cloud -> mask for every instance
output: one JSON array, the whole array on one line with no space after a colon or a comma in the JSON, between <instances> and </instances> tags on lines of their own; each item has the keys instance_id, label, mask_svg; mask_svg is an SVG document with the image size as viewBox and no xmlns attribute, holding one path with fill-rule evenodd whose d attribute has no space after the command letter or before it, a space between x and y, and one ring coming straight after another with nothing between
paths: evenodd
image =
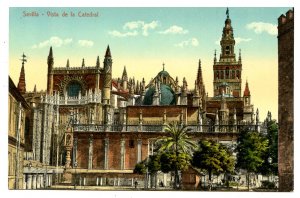
<instances>
[{"instance_id":1,"label":"cloud","mask_svg":"<svg viewBox=\"0 0 300 198\"><path fill-rule=\"evenodd\" d=\"M264 32L265 32L273 36L277 35L277 26L273 24L269 23L261 22L253 22L248 24L247 23L246 28L250 30L255 30L253 31L257 34L260 34Z\"/></svg>"},{"instance_id":2,"label":"cloud","mask_svg":"<svg viewBox=\"0 0 300 198\"><path fill-rule=\"evenodd\" d=\"M73 42L73 40L74 39L70 38L63 39L56 36L52 36L54 37L51 37L47 40L43 41L38 44L34 44L31 48L33 49L40 48L48 47L52 46L57 48L59 47L63 47L61 46L67 45Z\"/></svg>"},{"instance_id":3,"label":"cloud","mask_svg":"<svg viewBox=\"0 0 300 198\"><path fill-rule=\"evenodd\" d=\"M143 21L130 21L132 22L128 22L123 25L123 30L125 30L125 32L123 32L116 30L110 31L108 32L111 36L116 37L123 37L136 36L140 33L144 36L148 36L149 34L148 30L152 30L157 28L159 24L158 21L153 21L149 23L147 23Z\"/></svg>"},{"instance_id":4,"label":"cloud","mask_svg":"<svg viewBox=\"0 0 300 198\"><path fill-rule=\"evenodd\" d=\"M155 29L158 25L158 21L152 21L151 23L145 24L144 24L142 28L143 30L143 34L144 36L148 36L148 30L151 29Z\"/></svg>"},{"instance_id":5,"label":"cloud","mask_svg":"<svg viewBox=\"0 0 300 198\"><path fill-rule=\"evenodd\" d=\"M123 29L126 29L124 30L129 29L130 30L137 29L142 26L143 26L144 22L142 21L131 21L133 22L128 22L124 24Z\"/></svg>"},{"instance_id":6,"label":"cloud","mask_svg":"<svg viewBox=\"0 0 300 198\"><path fill-rule=\"evenodd\" d=\"M248 42L252 40L251 38L244 38L239 37L235 38L235 40L236 44L238 44L242 42Z\"/></svg>"},{"instance_id":7,"label":"cloud","mask_svg":"<svg viewBox=\"0 0 300 198\"><path fill-rule=\"evenodd\" d=\"M183 41L174 45L174 46L178 47L193 46L195 47L199 45L199 41L195 38L191 38L191 39Z\"/></svg>"},{"instance_id":8,"label":"cloud","mask_svg":"<svg viewBox=\"0 0 300 198\"><path fill-rule=\"evenodd\" d=\"M118 31L114 30L115 31L110 31L109 34L114 37L124 37L133 36L137 36L138 34L138 32L136 31L122 33Z\"/></svg>"},{"instance_id":9,"label":"cloud","mask_svg":"<svg viewBox=\"0 0 300 198\"><path fill-rule=\"evenodd\" d=\"M94 42L89 40L78 40L78 44L82 47L92 47L94 44Z\"/></svg>"},{"instance_id":10,"label":"cloud","mask_svg":"<svg viewBox=\"0 0 300 198\"><path fill-rule=\"evenodd\" d=\"M235 39L234 37L236 44L238 44L242 42L248 42L252 40L251 38L246 38L236 37ZM219 39L215 41L216 46L217 45L220 45L221 36Z\"/></svg>"},{"instance_id":11,"label":"cloud","mask_svg":"<svg viewBox=\"0 0 300 198\"><path fill-rule=\"evenodd\" d=\"M184 30L183 28L179 26L174 25L169 28L163 31L158 32L161 34L187 34L188 32L188 30Z\"/></svg>"}]
</instances>

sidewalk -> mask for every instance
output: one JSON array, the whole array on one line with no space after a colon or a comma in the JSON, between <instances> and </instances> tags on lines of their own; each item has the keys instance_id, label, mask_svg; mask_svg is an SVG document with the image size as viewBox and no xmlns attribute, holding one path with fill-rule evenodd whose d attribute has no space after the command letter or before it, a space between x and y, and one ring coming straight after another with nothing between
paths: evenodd
<instances>
[{"instance_id":1,"label":"sidewalk","mask_svg":"<svg viewBox=\"0 0 300 198\"><path fill-rule=\"evenodd\" d=\"M50 190L90 190L109 191L169 191L173 189L165 188L150 188L146 189L143 187L134 188L134 186L76 186L76 189L74 186L58 185L54 185L47 189Z\"/></svg>"}]
</instances>

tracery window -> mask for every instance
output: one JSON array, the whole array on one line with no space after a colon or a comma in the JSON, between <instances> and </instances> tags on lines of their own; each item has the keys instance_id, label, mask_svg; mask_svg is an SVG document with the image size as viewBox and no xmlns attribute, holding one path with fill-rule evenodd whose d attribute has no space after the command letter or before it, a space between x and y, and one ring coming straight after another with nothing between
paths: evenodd
<instances>
[{"instance_id":1,"label":"tracery window","mask_svg":"<svg viewBox=\"0 0 300 198\"><path fill-rule=\"evenodd\" d=\"M79 95L79 91L81 91L81 86L78 82L74 81L72 82L70 82L67 88L68 96L72 97L77 96Z\"/></svg>"}]
</instances>

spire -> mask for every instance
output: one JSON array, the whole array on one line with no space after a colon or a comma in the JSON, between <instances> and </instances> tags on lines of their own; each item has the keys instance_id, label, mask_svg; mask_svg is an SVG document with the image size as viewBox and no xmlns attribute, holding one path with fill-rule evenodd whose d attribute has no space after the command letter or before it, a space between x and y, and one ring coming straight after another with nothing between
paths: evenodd
<instances>
[{"instance_id":1,"label":"spire","mask_svg":"<svg viewBox=\"0 0 300 198\"><path fill-rule=\"evenodd\" d=\"M228 6L226 11L227 19L229 19L229 11Z\"/></svg>"},{"instance_id":2,"label":"spire","mask_svg":"<svg viewBox=\"0 0 300 198\"><path fill-rule=\"evenodd\" d=\"M20 73L18 85L18 89L22 95L23 94L27 91L26 90L25 74L24 65L26 61L27 63L27 60L25 55L23 52L22 59L20 59L22 62L21 72Z\"/></svg>"},{"instance_id":3,"label":"spire","mask_svg":"<svg viewBox=\"0 0 300 198\"><path fill-rule=\"evenodd\" d=\"M201 63L201 59L199 59L198 67L197 80L197 84L199 87L200 88L201 87L203 83L202 70Z\"/></svg>"},{"instance_id":4,"label":"spire","mask_svg":"<svg viewBox=\"0 0 300 198\"><path fill-rule=\"evenodd\" d=\"M218 62L217 61L216 54L216 50L215 48L214 57L214 63Z\"/></svg>"},{"instance_id":5,"label":"spire","mask_svg":"<svg viewBox=\"0 0 300 198\"><path fill-rule=\"evenodd\" d=\"M239 49L239 61L241 64L241 49Z\"/></svg>"},{"instance_id":6,"label":"spire","mask_svg":"<svg viewBox=\"0 0 300 198\"><path fill-rule=\"evenodd\" d=\"M127 70L126 72L126 67L125 65L123 70L122 77L123 82L124 81L128 81Z\"/></svg>"},{"instance_id":7,"label":"spire","mask_svg":"<svg viewBox=\"0 0 300 198\"><path fill-rule=\"evenodd\" d=\"M82 67L85 67L85 61L83 57L82 62Z\"/></svg>"},{"instance_id":8,"label":"spire","mask_svg":"<svg viewBox=\"0 0 300 198\"><path fill-rule=\"evenodd\" d=\"M111 57L111 54L109 45L108 44L107 49L105 54L105 58L110 57Z\"/></svg>"},{"instance_id":9,"label":"spire","mask_svg":"<svg viewBox=\"0 0 300 198\"><path fill-rule=\"evenodd\" d=\"M140 90L139 87L140 89L140 84L138 80L137 81L135 90L136 94L139 94Z\"/></svg>"},{"instance_id":10,"label":"spire","mask_svg":"<svg viewBox=\"0 0 300 198\"><path fill-rule=\"evenodd\" d=\"M230 59L235 60L235 56L234 51L235 42L233 33L233 29L231 25L231 20L229 17L229 12L228 7L226 13L227 17L225 21L225 24L223 28L222 38L220 42L221 46L221 56L220 54L221 60L219 61L225 61L229 59L227 58L232 58Z\"/></svg>"},{"instance_id":11,"label":"spire","mask_svg":"<svg viewBox=\"0 0 300 198\"><path fill-rule=\"evenodd\" d=\"M99 69L100 65L100 60L99 56L97 56L96 67L98 67Z\"/></svg>"},{"instance_id":12,"label":"spire","mask_svg":"<svg viewBox=\"0 0 300 198\"><path fill-rule=\"evenodd\" d=\"M70 65L69 64L69 59L67 59L67 63L66 66L68 69Z\"/></svg>"},{"instance_id":13,"label":"spire","mask_svg":"<svg viewBox=\"0 0 300 198\"><path fill-rule=\"evenodd\" d=\"M53 51L52 52L52 47L51 45L50 49L47 61L48 67L48 69L53 67L54 62Z\"/></svg>"},{"instance_id":14,"label":"spire","mask_svg":"<svg viewBox=\"0 0 300 198\"><path fill-rule=\"evenodd\" d=\"M36 93L37 92L36 85L35 83L33 92Z\"/></svg>"},{"instance_id":15,"label":"spire","mask_svg":"<svg viewBox=\"0 0 300 198\"><path fill-rule=\"evenodd\" d=\"M163 71L165 71L165 63L161 64L163 65Z\"/></svg>"},{"instance_id":16,"label":"spire","mask_svg":"<svg viewBox=\"0 0 300 198\"><path fill-rule=\"evenodd\" d=\"M246 84L244 92L244 97L247 96L247 97L251 96L250 93L250 91L248 86L248 82L246 79Z\"/></svg>"}]
</instances>

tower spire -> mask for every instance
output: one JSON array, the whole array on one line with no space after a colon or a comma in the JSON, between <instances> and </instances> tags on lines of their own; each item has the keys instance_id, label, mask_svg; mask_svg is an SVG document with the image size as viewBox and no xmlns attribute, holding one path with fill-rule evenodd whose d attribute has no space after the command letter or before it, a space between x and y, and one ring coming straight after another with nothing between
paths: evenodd
<instances>
[{"instance_id":1,"label":"tower spire","mask_svg":"<svg viewBox=\"0 0 300 198\"><path fill-rule=\"evenodd\" d=\"M23 52L22 59L20 59L22 62L21 72L20 73L18 85L18 90L19 90L21 94L24 94L26 92L26 88L25 73L24 66L25 62L27 62L26 56Z\"/></svg>"},{"instance_id":2,"label":"tower spire","mask_svg":"<svg viewBox=\"0 0 300 198\"><path fill-rule=\"evenodd\" d=\"M47 92L48 94L52 94L53 90L53 76L52 71L54 64L54 59L53 54L52 47L51 45L49 52L49 54L47 60L48 69L47 74L48 74L47 81Z\"/></svg>"},{"instance_id":3,"label":"tower spire","mask_svg":"<svg viewBox=\"0 0 300 198\"><path fill-rule=\"evenodd\" d=\"M126 68L126 67L125 65L123 71L122 75L122 79L123 81L127 81L128 79Z\"/></svg>"},{"instance_id":4,"label":"tower spire","mask_svg":"<svg viewBox=\"0 0 300 198\"><path fill-rule=\"evenodd\" d=\"M83 57L82 62L82 67L85 67L85 61Z\"/></svg>"},{"instance_id":5,"label":"tower spire","mask_svg":"<svg viewBox=\"0 0 300 198\"><path fill-rule=\"evenodd\" d=\"M105 55L105 59L107 57L111 57L111 54L109 45L108 44L107 49Z\"/></svg>"},{"instance_id":6,"label":"tower spire","mask_svg":"<svg viewBox=\"0 0 300 198\"><path fill-rule=\"evenodd\" d=\"M102 97L103 95L102 102L105 104L110 104L110 100L112 79L112 61L110 49L108 44L108 46L106 50L105 56L103 64L104 70L104 83L102 91L103 92Z\"/></svg>"},{"instance_id":7,"label":"tower spire","mask_svg":"<svg viewBox=\"0 0 300 198\"><path fill-rule=\"evenodd\" d=\"M215 48L214 55L214 63L218 62L217 61L216 54L216 50Z\"/></svg>"},{"instance_id":8,"label":"tower spire","mask_svg":"<svg viewBox=\"0 0 300 198\"><path fill-rule=\"evenodd\" d=\"M100 60L99 56L97 56L96 67L98 67L99 69L100 65Z\"/></svg>"},{"instance_id":9,"label":"tower spire","mask_svg":"<svg viewBox=\"0 0 300 198\"><path fill-rule=\"evenodd\" d=\"M226 10L227 19L229 19L229 11L228 6Z\"/></svg>"},{"instance_id":10,"label":"tower spire","mask_svg":"<svg viewBox=\"0 0 300 198\"><path fill-rule=\"evenodd\" d=\"M201 63L201 59L199 59L198 66L197 79L197 83L199 87L203 82L202 71Z\"/></svg>"},{"instance_id":11,"label":"tower spire","mask_svg":"<svg viewBox=\"0 0 300 198\"><path fill-rule=\"evenodd\" d=\"M249 85L248 87L248 82L246 79L246 83L244 93L244 97L247 96L252 96L250 94Z\"/></svg>"},{"instance_id":12,"label":"tower spire","mask_svg":"<svg viewBox=\"0 0 300 198\"><path fill-rule=\"evenodd\" d=\"M69 64L69 59L67 59L67 63L66 66L68 69L70 65Z\"/></svg>"},{"instance_id":13,"label":"tower spire","mask_svg":"<svg viewBox=\"0 0 300 198\"><path fill-rule=\"evenodd\" d=\"M48 63L48 69L49 67L52 68L53 67L54 61L52 47L51 45L49 52L47 63Z\"/></svg>"}]
</instances>

